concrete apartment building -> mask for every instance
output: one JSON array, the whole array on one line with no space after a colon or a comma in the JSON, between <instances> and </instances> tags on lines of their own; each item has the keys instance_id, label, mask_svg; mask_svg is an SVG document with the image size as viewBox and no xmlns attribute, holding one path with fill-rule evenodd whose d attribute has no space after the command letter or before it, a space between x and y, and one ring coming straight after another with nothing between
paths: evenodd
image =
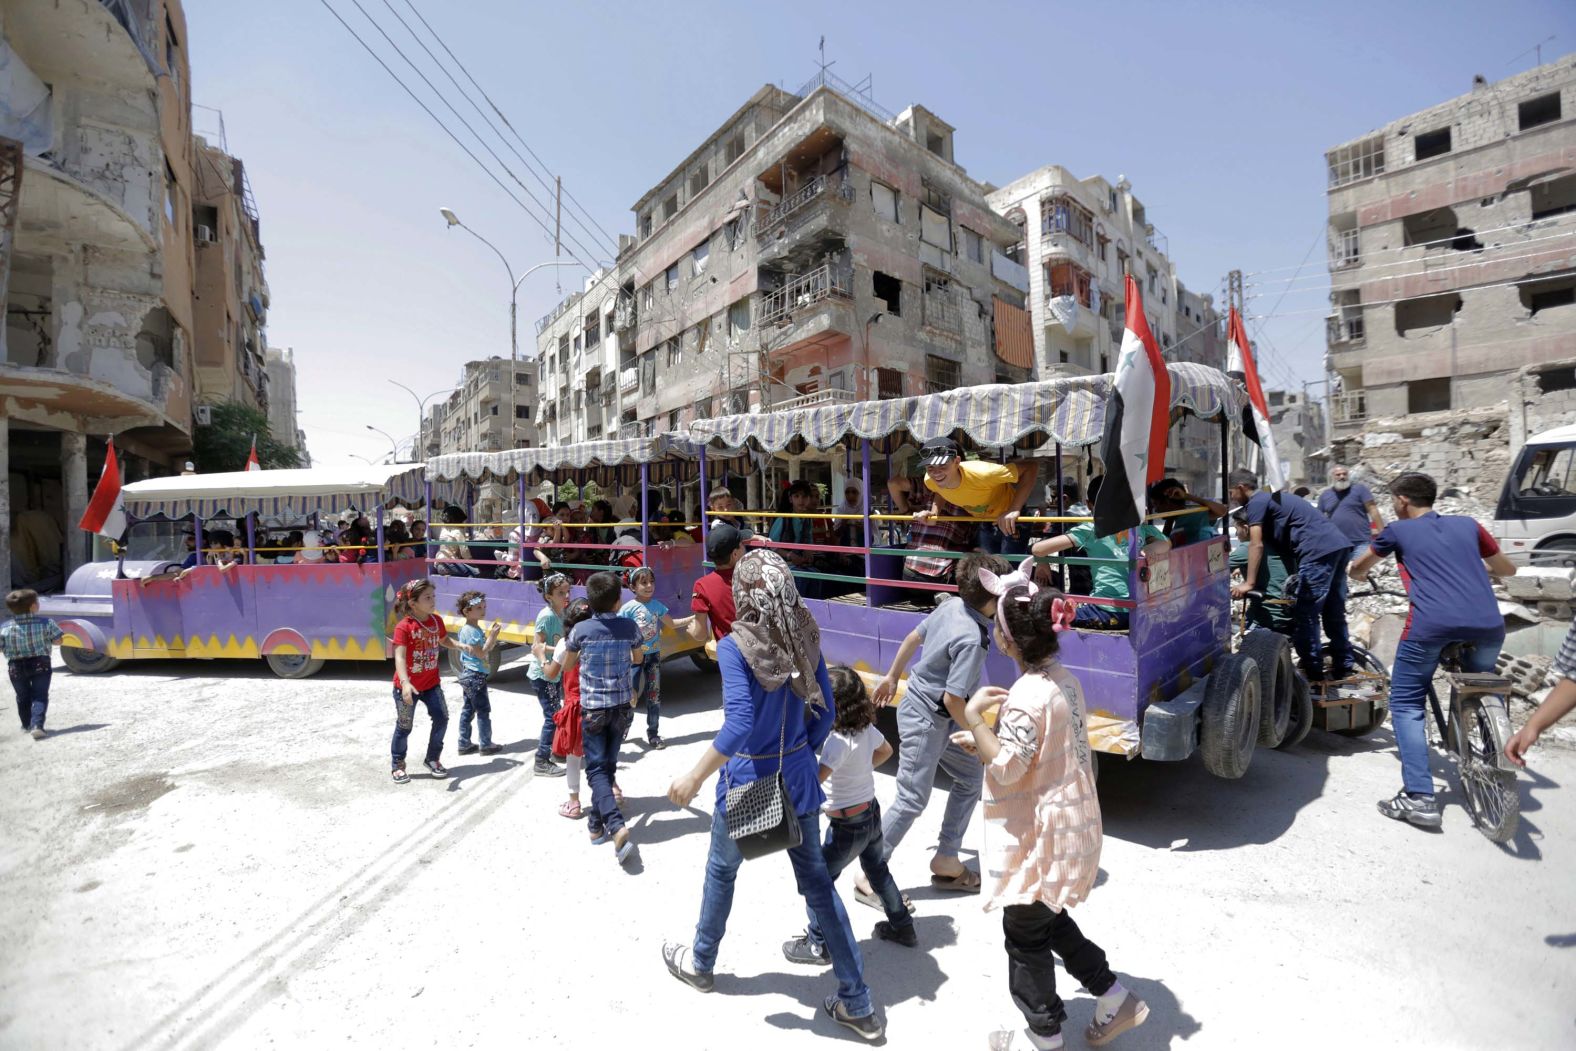
<instances>
[{"instance_id":1,"label":"concrete apartment building","mask_svg":"<svg viewBox=\"0 0 1576 1051\"><path fill-rule=\"evenodd\" d=\"M528 367L535 371L536 429L539 442L544 445L568 444L618 435L625 394L633 411L639 387L638 368L632 363L621 372L617 330L620 301L624 304L623 316L626 330L634 298L622 293L615 271L603 269L586 278L584 289L565 298L552 312L537 323L537 353Z\"/></svg>"},{"instance_id":2,"label":"concrete apartment building","mask_svg":"<svg viewBox=\"0 0 1576 1051\"><path fill-rule=\"evenodd\" d=\"M1275 436L1277 452L1287 470L1286 476L1290 487L1308 486L1316 490L1328 484L1324 407L1320 402L1310 399L1304 391L1266 390L1265 395L1268 406L1271 429Z\"/></svg>"},{"instance_id":3,"label":"concrete apartment building","mask_svg":"<svg viewBox=\"0 0 1576 1051\"><path fill-rule=\"evenodd\" d=\"M523 361L512 373L509 360L494 356L486 359L465 362L459 383L445 400L431 406L423 418L420 445L429 456L475 451L499 451L509 448L523 448L536 444L536 430L532 420L537 400L534 365Z\"/></svg>"},{"instance_id":4,"label":"concrete apartment building","mask_svg":"<svg viewBox=\"0 0 1576 1051\"><path fill-rule=\"evenodd\" d=\"M267 387L270 395L267 407L270 433L276 441L294 448L300 456L302 468L311 464L306 445L304 431L299 428L297 416L297 375L292 348L270 348L265 352L265 367L268 380Z\"/></svg>"},{"instance_id":5,"label":"concrete apartment building","mask_svg":"<svg viewBox=\"0 0 1576 1051\"><path fill-rule=\"evenodd\" d=\"M1113 183L1098 175L1080 179L1060 166L1050 164L989 193L988 202L1020 232L1008 254L1027 269L1036 377L1051 378L1110 372L1120 348L1126 317L1125 276L1133 274L1139 285L1150 327L1167 360L1198 362L1223 369L1226 348L1212 297L1191 292L1179 281L1165 241L1124 176ZM1188 484L1218 491L1219 435L1216 429L1189 420L1174 432L1167 469Z\"/></svg>"},{"instance_id":6,"label":"concrete apartment building","mask_svg":"<svg viewBox=\"0 0 1576 1051\"><path fill-rule=\"evenodd\" d=\"M194 201L192 215L196 262L194 297L194 353L198 404L237 402L268 413L270 409L269 375L266 365L266 321L269 299L258 213L242 161L199 135L194 143ZM293 431L279 440L294 441Z\"/></svg>"},{"instance_id":7,"label":"concrete apartment building","mask_svg":"<svg viewBox=\"0 0 1576 1051\"><path fill-rule=\"evenodd\" d=\"M617 296L585 293L545 321L538 342L547 433L562 438L564 418L577 420L575 392L589 397L601 420L588 418L584 430L628 435L666 431L694 419L811 399L896 397L962 385L1026 379L1033 366L1023 269L1003 253L1019 236L1017 229L990 209L984 188L953 161L953 128L921 106L893 116L824 74L796 94L766 85L634 205L637 234L625 243L607 287L617 282Z\"/></svg>"},{"instance_id":8,"label":"concrete apartment building","mask_svg":"<svg viewBox=\"0 0 1576 1051\"><path fill-rule=\"evenodd\" d=\"M1407 449L1420 441L1448 440L1449 428L1503 405L1516 371L1571 355L1576 337L1576 54L1494 83L1476 77L1470 92L1328 150L1329 269L1332 287L1326 362L1332 380L1333 454L1338 463L1406 463ZM1462 463L1450 481L1493 488L1495 468Z\"/></svg>"},{"instance_id":9,"label":"concrete apartment building","mask_svg":"<svg viewBox=\"0 0 1576 1051\"><path fill-rule=\"evenodd\" d=\"M8 534L0 530L0 586L15 566L18 580L49 587L88 557L87 537L74 529L104 458L104 435L114 434L124 474L132 480L172 471L190 453L193 379L193 175L186 23L178 0L0 0L0 45L10 81L0 116L0 213L5 219L0 249L0 292L6 304L3 363L0 367L0 517L20 532L27 517L27 560L11 559Z\"/></svg>"}]
</instances>

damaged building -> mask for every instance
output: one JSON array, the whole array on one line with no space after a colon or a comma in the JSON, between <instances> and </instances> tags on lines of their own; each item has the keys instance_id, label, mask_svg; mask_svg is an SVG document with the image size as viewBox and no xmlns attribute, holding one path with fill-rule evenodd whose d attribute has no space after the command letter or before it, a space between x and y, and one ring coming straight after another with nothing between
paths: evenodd
<instances>
[{"instance_id":1,"label":"damaged building","mask_svg":"<svg viewBox=\"0 0 1576 1051\"><path fill-rule=\"evenodd\" d=\"M1569 357L1576 346L1576 54L1492 84L1478 76L1470 92L1327 151L1329 266L1332 287L1326 358L1331 380L1334 461L1369 466L1383 477L1394 463L1419 467L1432 455L1448 483L1489 494L1497 488L1508 453L1461 458L1446 455L1449 445L1508 441L1506 395L1518 370Z\"/></svg>"}]
</instances>

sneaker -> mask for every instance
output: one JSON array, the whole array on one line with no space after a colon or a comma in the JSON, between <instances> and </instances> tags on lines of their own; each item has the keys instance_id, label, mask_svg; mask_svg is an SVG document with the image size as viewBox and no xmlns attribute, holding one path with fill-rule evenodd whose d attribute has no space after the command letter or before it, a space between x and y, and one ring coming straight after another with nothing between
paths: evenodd
<instances>
[{"instance_id":1,"label":"sneaker","mask_svg":"<svg viewBox=\"0 0 1576 1051\"><path fill-rule=\"evenodd\" d=\"M618 863L622 865L633 855L636 849L636 845L631 839L629 830L626 825L613 834L612 841L615 848L615 857Z\"/></svg>"},{"instance_id":2,"label":"sneaker","mask_svg":"<svg viewBox=\"0 0 1576 1051\"><path fill-rule=\"evenodd\" d=\"M660 736L656 735L652 735L648 737L648 746L654 750L660 750L665 749L666 745Z\"/></svg>"},{"instance_id":3,"label":"sneaker","mask_svg":"<svg viewBox=\"0 0 1576 1051\"><path fill-rule=\"evenodd\" d=\"M662 955L668 970L674 977L700 992L710 992L714 989L715 981L712 972L698 972L694 970L690 946L680 943L665 942L662 948Z\"/></svg>"},{"instance_id":4,"label":"sneaker","mask_svg":"<svg viewBox=\"0 0 1576 1051\"><path fill-rule=\"evenodd\" d=\"M30 731L32 739L37 740L41 740L45 738L47 732L41 727L35 727Z\"/></svg>"},{"instance_id":5,"label":"sneaker","mask_svg":"<svg viewBox=\"0 0 1576 1051\"><path fill-rule=\"evenodd\" d=\"M783 943L782 950L785 957L789 962L811 966L826 966L829 962L825 947L815 944L806 934Z\"/></svg>"},{"instance_id":6,"label":"sneaker","mask_svg":"<svg viewBox=\"0 0 1576 1051\"><path fill-rule=\"evenodd\" d=\"M1442 824L1441 812L1434 797L1414 795L1403 790L1390 799L1382 801L1378 804L1379 811L1387 817L1425 828L1440 828Z\"/></svg>"},{"instance_id":7,"label":"sneaker","mask_svg":"<svg viewBox=\"0 0 1576 1051\"><path fill-rule=\"evenodd\" d=\"M874 1011L862 1016L856 1017L849 1015L842 1000L834 996L825 1001L824 1006L828 1014L838 1023L848 1028L867 1041L878 1041L884 1036L884 1024Z\"/></svg>"},{"instance_id":8,"label":"sneaker","mask_svg":"<svg viewBox=\"0 0 1576 1051\"><path fill-rule=\"evenodd\" d=\"M448 770L437 760L425 761L423 765L427 768L434 778L442 779L448 777Z\"/></svg>"},{"instance_id":9,"label":"sneaker","mask_svg":"<svg viewBox=\"0 0 1576 1051\"><path fill-rule=\"evenodd\" d=\"M463 743L458 746L457 751L460 756L476 754L479 750L477 745L468 743Z\"/></svg>"},{"instance_id":10,"label":"sneaker","mask_svg":"<svg viewBox=\"0 0 1576 1051\"><path fill-rule=\"evenodd\" d=\"M502 747L495 744L488 744L480 747L479 751L482 756L490 756L498 754L502 751Z\"/></svg>"},{"instance_id":11,"label":"sneaker","mask_svg":"<svg viewBox=\"0 0 1576 1051\"><path fill-rule=\"evenodd\" d=\"M1130 991L1113 1015L1107 1019L1091 1021L1084 1033L1086 1042L1091 1046L1097 1047L1105 1045L1123 1033L1143 1024L1149 1013L1147 1005Z\"/></svg>"},{"instance_id":12,"label":"sneaker","mask_svg":"<svg viewBox=\"0 0 1576 1051\"><path fill-rule=\"evenodd\" d=\"M392 768L391 776L393 783L402 785L410 783L410 778L404 766L400 765Z\"/></svg>"},{"instance_id":13,"label":"sneaker","mask_svg":"<svg viewBox=\"0 0 1576 1051\"><path fill-rule=\"evenodd\" d=\"M1025 1028L1024 1033L1029 1042L1029 1046L1036 1051L1061 1051L1065 1045L1063 1036L1061 1032L1048 1035L1038 1034L1031 1029Z\"/></svg>"},{"instance_id":14,"label":"sneaker","mask_svg":"<svg viewBox=\"0 0 1576 1051\"><path fill-rule=\"evenodd\" d=\"M888 921L880 921L875 925L874 932L879 939L896 943L908 947L917 947L917 934L912 924L902 928L896 928Z\"/></svg>"},{"instance_id":15,"label":"sneaker","mask_svg":"<svg viewBox=\"0 0 1576 1051\"><path fill-rule=\"evenodd\" d=\"M533 768L535 775L539 777L565 777L565 769L553 763L549 760L537 760Z\"/></svg>"}]
</instances>

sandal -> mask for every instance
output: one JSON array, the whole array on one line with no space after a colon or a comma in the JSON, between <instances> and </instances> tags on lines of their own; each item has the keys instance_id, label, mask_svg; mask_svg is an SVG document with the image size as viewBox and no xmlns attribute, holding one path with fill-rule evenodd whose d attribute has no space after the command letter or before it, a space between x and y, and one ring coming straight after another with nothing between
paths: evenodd
<instances>
[{"instance_id":1,"label":"sandal","mask_svg":"<svg viewBox=\"0 0 1576 1051\"><path fill-rule=\"evenodd\" d=\"M558 809L558 814L563 817L569 819L579 819L583 817L583 812L580 803L574 800L566 800Z\"/></svg>"},{"instance_id":2,"label":"sandal","mask_svg":"<svg viewBox=\"0 0 1576 1051\"><path fill-rule=\"evenodd\" d=\"M930 882L932 887L941 890L972 894L980 892L981 882L979 874L971 869L965 868L962 873L952 876L945 876L932 874Z\"/></svg>"},{"instance_id":3,"label":"sandal","mask_svg":"<svg viewBox=\"0 0 1576 1051\"><path fill-rule=\"evenodd\" d=\"M856 900L860 903L884 912L885 907L879 896L873 892L867 892L856 888L855 895ZM911 914L915 912L915 905L907 894L902 893L902 901L907 910Z\"/></svg>"},{"instance_id":4,"label":"sandal","mask_svg":"<svg viewBox=\"0 0 1576 1051\"><path fill-rule=\"evenodd\" d=\"M403 766L393 767L391 775L393 783L402 785L410 783L410 777Z\"/></svg>"}]
</instances>

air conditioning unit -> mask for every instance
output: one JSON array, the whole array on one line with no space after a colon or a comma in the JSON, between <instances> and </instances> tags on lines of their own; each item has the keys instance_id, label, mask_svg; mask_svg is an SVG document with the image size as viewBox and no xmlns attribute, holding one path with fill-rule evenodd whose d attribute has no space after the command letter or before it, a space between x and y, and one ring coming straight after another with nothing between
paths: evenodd
<instances>
[{"instance_id":1,"label":"air conditioning unit","mask_svg":"<svg viewBox=\"0 0 1576 1051\"><path fill-rule=\"evenodd\" d=\"M212 419L211 406L207 405L199 405L194 407L194 419L197 425L206 426L211 425Z\"/></svg>"},{"instance_id":2,"label":"air conditioning unit","mask_svg":"<svg viewBox=\"0 0 1576 1051\"><path fill-rule=\"evenodd\" d=\"M216 240L213 228L205 225L197 225L195 228L195 240L199 243L212 243Z\"/></svg>"}]
</instances>

